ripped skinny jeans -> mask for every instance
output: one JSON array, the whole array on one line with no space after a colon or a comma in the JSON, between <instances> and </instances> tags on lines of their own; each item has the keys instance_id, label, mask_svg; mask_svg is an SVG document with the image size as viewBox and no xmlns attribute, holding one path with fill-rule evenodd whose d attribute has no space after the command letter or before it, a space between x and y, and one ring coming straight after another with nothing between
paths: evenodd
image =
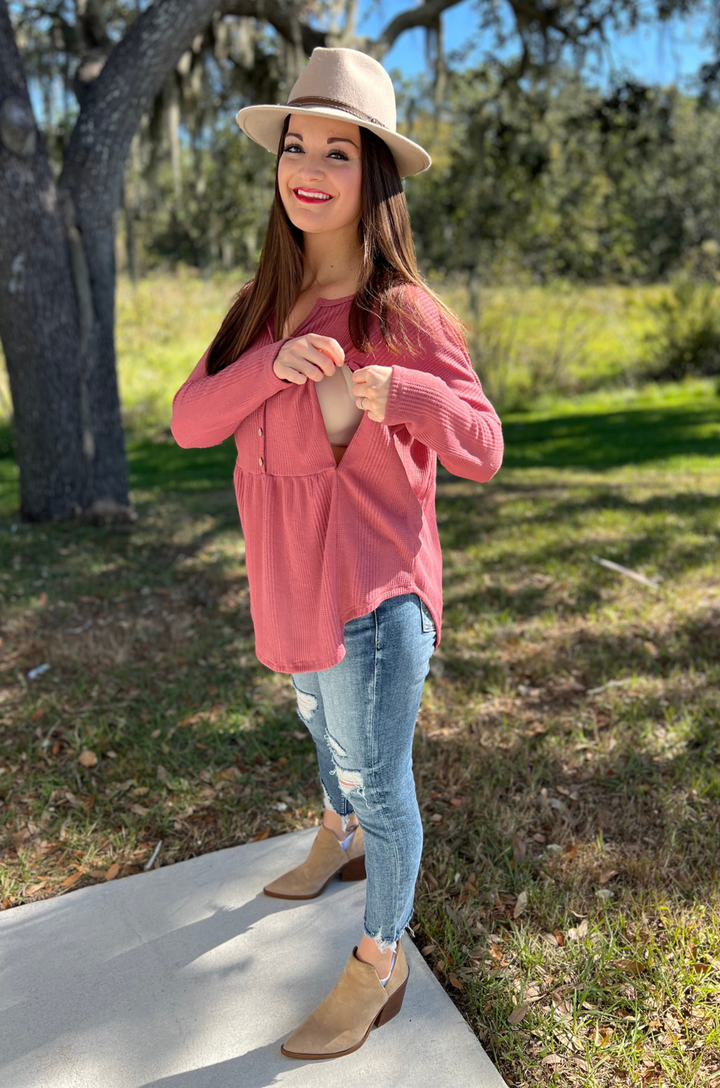
<instances>
[{"instance_id":1,"label":"ripped skinny jeans","mask_svg":"<svg viewBox=\"0 0 720 1088\"><path fill-rule=\"evenodd\" d=\"M364 933L376 942L381 953L394 948L413 915L415 886L422 854L423 832L412 768L412 749L415 725L435 643L435 627L428 607L415 592L384 599L374 611L349 621L344 628L345 658L330 669L291 674L297 697L297 712L315 740L324 805L341 816L344 831L350 814L355 812L364 835L367 880Z\"/></svg>"}]
</instances>

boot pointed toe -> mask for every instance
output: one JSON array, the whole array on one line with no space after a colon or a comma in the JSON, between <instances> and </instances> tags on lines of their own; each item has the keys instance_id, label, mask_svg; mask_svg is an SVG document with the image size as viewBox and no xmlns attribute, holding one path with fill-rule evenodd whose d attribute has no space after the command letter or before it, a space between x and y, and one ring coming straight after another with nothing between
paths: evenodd
<instances>
[{"instance_id":1,"label":"boot pointed toe","mask_svg":"<svg viewBox=\"0 0 720 1088\"><path fill-rule=\"evenodd\" d=\"M280 1047L284 1056L307 1060L319 1060L342 1056L357 1050L367 1039L373 1025L382 1026L400 1012L409 975L409 968L400 940L392 974L386 986L382 985L373 966L357 959L355 946L336 985Z\"/></svg>"},{"instance_id":2,"label":"boot pointed toe","mask_svg":"<svg viewBox=\"0 0 720 1088\"><path fill-rule=\"evenodd\" d=\"M263 888L263 893L271 897L298 900L316 898L337 874L342 880L356 880L365 878L365 850L362 830L358 825L346 852L342 847L334 832L321 824L308 856L304 862L278 877Z\"/></svg>"}]
</instances>

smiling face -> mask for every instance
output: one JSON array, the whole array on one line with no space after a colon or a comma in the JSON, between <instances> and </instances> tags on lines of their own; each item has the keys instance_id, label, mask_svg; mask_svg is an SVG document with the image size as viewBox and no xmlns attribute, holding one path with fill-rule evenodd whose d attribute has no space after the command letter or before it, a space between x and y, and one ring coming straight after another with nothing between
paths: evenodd
<instances>
[{"instance_id":1,"label":"smiling face","mask_svg":"<svg viewBox=\"0 0 720 1088\"><path fill-rule=\"evenodd\" d=\"M278 160L278 186L285 210L293 225L304 232L315 233L340 230L358 222L361 216L361 139L359 126L350 122L295 113L290 118L282 152Z\"/></svg>"}]
</instances>

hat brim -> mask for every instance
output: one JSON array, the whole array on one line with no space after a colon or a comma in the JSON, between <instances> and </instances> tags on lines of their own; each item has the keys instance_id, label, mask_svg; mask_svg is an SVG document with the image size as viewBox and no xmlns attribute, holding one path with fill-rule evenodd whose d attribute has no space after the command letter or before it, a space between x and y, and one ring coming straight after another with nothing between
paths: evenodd
<instances>
[{"instance_id":1,"label":"hat brim","mask_svg":"<svg viewBox=\"0 0 720 1088\"><path fill-rule=\"evenodd\" d=\"M387 143L393 155L401 178L422 172L428 169L432 162L431 156L420 145L398 133L393 133L383 126L364 121L343 110L330 107L299 107L277 104L273 105L254 105L245 107L238 112L235 119L241 130L253 140L274 154L277 152L284 119L288 113L318 116L350 122L372 130Z\"/></svg>"}]
</instances>

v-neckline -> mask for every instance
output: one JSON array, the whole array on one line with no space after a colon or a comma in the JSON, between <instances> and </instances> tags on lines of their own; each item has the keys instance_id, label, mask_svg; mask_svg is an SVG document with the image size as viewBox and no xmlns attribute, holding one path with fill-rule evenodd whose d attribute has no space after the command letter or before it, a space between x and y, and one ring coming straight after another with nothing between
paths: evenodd
<instances>
[{"instance_id":1,"label":"v-neckline","mask_svg":"<svg viewBox=\"0 0 720 1088\"><path fill-rule=\"evenodd\" d=\"M341 458L339 463L335 461L332 445L329 440L329 438L317 391L317 383L309 379L307 380L312 383L313 390L311 396L315 407L316 419L319 419L320 427L325 440L325 444L330 458L332 462L331 466L336 472L340 471L343 464L347 459L349 452L355 440L365 421L367 413L364 411L358 425L352 435L349 443L345 448L345 452ZM349 366L346 361L343 366ZM349 367L350 371L354 368Z\"/></svg>"},{"instance_id":2,"label":"v-neckline","mask_svg":"<svg viewBox=\"0 0 720 1088\"><path fill-rule=\"evenodd\" d=\"M314 314L317 309L321 304L330 305L338 303L350 301L355 297L353 294L339 298L329 299L322 297L318 297L315 301L311 309L305 317L287 337L281 337L281 339L291 339L297 336L304 325ZM274 312L271 319L272 325L271 330L274 342L277 339L277 334L275 320L275 314Z\"/></svg>"},{"instance_id":3,"label":"v-neckline","mask_svg":"<svg viewBox=\"0 0 720 1088\"><path fill-rule=\"evenodd\" d=\"M328 466L339 472L348 455L349 451L365 421L366 412L363 412L363 416L351 438L339 463L336 462L331 443L330 443L325 422L317 393L316 384L311 378L307 380L312 383L313 388L312 399L314 403L314 410L324 438L328 456L332 464ZM287 339L292 339L299 335L300 331L305 324L310 319L321 304L332 304L349 301L356 296L350 295L343 298L329 299L318 297L312 308L306 316L296 327ZM276 341L275 316L274 312L272 318L268 320L273 341ZM343 365L349 366L347 357ZM350 366L350 370L357 369Z\"/></svg>"}]
</instances>

